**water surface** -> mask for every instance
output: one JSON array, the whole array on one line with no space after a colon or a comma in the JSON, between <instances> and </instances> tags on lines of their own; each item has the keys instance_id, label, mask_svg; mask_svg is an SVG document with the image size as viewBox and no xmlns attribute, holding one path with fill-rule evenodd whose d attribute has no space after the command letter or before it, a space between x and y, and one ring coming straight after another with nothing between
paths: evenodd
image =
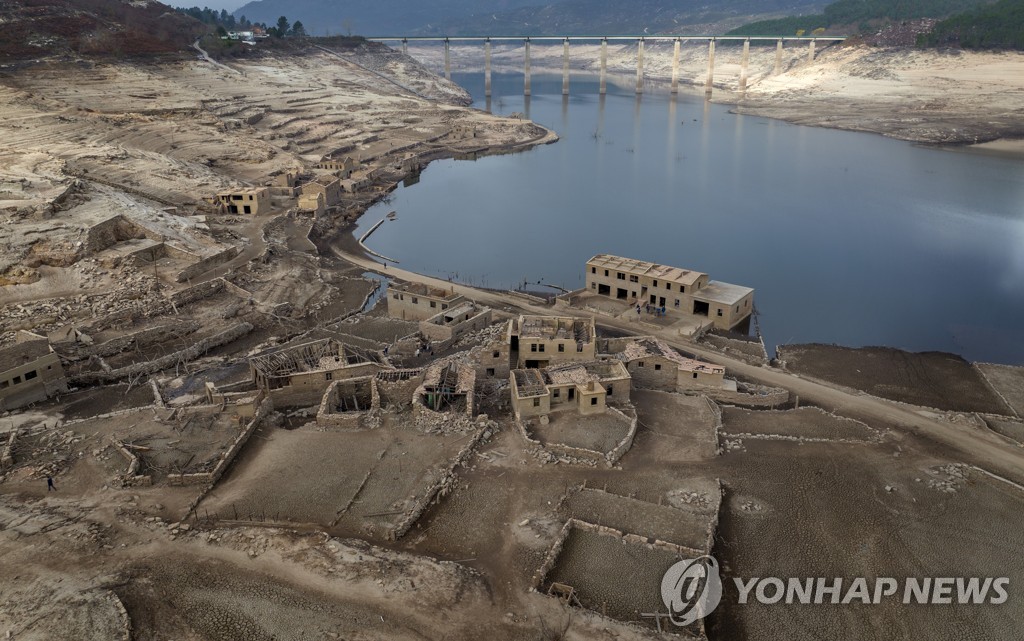
<instances>
[{"instance_id":1,"label":"water surface","mask_svg":"<svg viewBox=\"0 0 1024 641\"><path fill-rule=\"evenodd\" d=\"M493 288L538 281L574 289L582 286L584 262L596 253L610 253L704 271L714 279L755 287L760 324L768 347L787 342L825 342L851 346L884 345L907 349L952 351L973 360L1024 364L1024 160L924 148L876 135L798 126L758 117L733 115L698 96L648 92L638 100L631 91L610 86L608 97L598 97L596 81L573 78L570 98L562 99L560 76L533 76L533 98L522 97L522 76L494 74L494 113L527 112L531 119L558 132L561 141L522 153L467 161L439 161L429 165L418 184L397 191L360 220L358 235L392 209L399 219L383 224L366 243L376 251L399 259L403 268ZM481 74L462 74L453 78L477 96L484 94Z\"/></svg>"}]
</instances>

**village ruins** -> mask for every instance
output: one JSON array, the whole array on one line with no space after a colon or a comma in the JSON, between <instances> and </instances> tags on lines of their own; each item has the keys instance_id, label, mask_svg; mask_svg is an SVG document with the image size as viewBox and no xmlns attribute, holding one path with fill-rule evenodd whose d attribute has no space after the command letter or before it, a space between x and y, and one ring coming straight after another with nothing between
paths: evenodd
<instances>
[{"instance_id":1,"label":"village ruins","mask_svg":"<svg viewBox=\"0 0 1024 641\"><path fill-rule=\"evenodd\" d=\"M0 198L0 571L0 633L11 639L599 639L728 638L738 628L818 626L804 618L743 611L729 600L715 616L663 636L661 579L674 562L711 553L739 576L775 569L801 577L826 565L848 573L862 567L832 554L842 540L899 574L919 572L923 559L971 556L1002 569L1007 548L1024 545L1020 529L998 525L1024 505L1020 460L1024 382L1018 368L941 362L952 373L922 382L914 367L892 366L911 380L858 392L854 365L847 388L807 374L816 351L772 359L756 329L753 289L711 280L701 272L599 253L581 266L584 288L555 296L475 288L409 272L365 251L352 231L359 216L432 160L470 153L505 153L555 141L556 135L528 120L469 109L467 93L395 50L342 38L338 47L217 63L194 58L149 64L54 60L0 73L2 188ZM940 613L920 624L922 638L957 623ZM979 637L1004 638L1000 620L980 623ZM928 391L940 406L914 404L910 389Z\"/></svg>"}]
</instances>

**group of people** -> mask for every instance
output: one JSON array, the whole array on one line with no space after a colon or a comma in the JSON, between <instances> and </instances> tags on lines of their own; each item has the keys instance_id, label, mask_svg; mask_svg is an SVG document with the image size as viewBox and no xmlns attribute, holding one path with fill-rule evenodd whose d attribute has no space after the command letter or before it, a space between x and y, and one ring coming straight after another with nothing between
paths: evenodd
<instances>
[{"instance_id":1,"label":"group of people","mask_svg":"<svg viewBox=\"0 0 1024 641\"><path fill-rule=\"evenodd\" d=\"M665 306L658 306L648 303L644 306L647 314L652 314L652 313L656 316L666 316L667 311ZM641 311L641 306L638 302L636 305L636 311L639 318Z\"/></svg>"}]
</instances>

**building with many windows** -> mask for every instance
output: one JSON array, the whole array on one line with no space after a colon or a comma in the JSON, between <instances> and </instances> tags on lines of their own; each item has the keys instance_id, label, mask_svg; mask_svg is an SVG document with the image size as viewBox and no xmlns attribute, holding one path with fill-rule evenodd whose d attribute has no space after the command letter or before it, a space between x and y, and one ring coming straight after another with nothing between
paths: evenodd
<instances>
[{"instance_id":1,"label":"building with many windows","mask_svg":"<svg viewBox=\"0 0 1024 641\"><path fill-rule=\"evenodd\" d=\"M683 314L706 317L715 328L730 330L747 320L753 312L753 289L746 287L710 280L707 274L691 270L605 254L599 254L587 261L585 278L587 291L636 305L653 306L665 310L666 315Z\"/></svg>"}]
</instances>

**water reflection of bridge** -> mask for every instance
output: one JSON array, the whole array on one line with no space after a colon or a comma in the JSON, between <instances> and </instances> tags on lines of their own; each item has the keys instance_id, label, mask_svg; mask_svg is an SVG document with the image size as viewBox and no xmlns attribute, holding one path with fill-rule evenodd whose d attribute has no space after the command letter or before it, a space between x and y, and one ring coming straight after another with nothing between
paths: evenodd
<instances>
[{"instance_id":1,"label":"water reflection of bridge","mask_svg":"<svg viewBox=\"0 0 1024 641\"><path fill-rule=\"evenodd\" d=\"M367 40L379 42L401 42L403 53L408 53L408 42L442 42L444 46L444 67L446 79L451 79L451 66L450 47L452 42L480 42L484 43L485 69L485 96L491 97L491 42L524 42L524 95L531 95L531 67L530 48L532 42L559 41L563 42L563 95L569 95L569 51L570 41L600 42L600 94L606 94L607 46L609 41L637 42L637 77L636 90L638 94L643 92L643 73L644 45L646 41L670 41L674 42L671 85L672 94L678 91L681 42L708 41L708 70L705 82L705 93L711 95L714 73L715 45L717 41L742 41L743 48L738 89L742 92L746 87L750 42L775 41L776 47L774 74L780 73L785 43L808 42L808 61L813 61L817 42L833 43L843 41L845 37L819 36L787 37L773 36L622 36L513 36L491 37L486 36L434 37L372 37Z\"/></svg>"}]
</instances>

